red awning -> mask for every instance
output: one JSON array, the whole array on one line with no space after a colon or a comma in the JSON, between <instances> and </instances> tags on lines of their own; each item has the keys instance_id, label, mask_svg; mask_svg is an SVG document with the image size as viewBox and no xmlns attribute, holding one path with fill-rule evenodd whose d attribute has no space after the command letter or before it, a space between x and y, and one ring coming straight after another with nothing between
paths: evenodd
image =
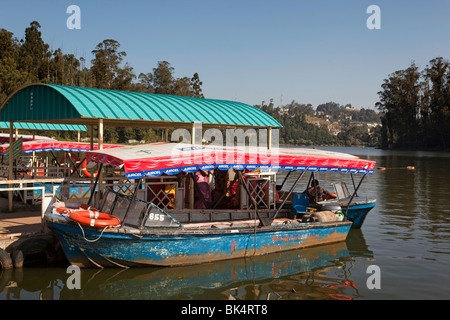
<instances>
[{"instance_id":1,"label":"red awning","mask_svg":"<svg viewBox=\"0 0 450 320\"><path fill-rule=\"evenodd\" d=\"M375 161L360 159L359 157L343 153L315 149L295 148L276 148L271 150L255 147L236 147L232 148L220 146L206 145L197 145L174 143L156 143L152 144L129 146L117 149L90 151L86 153L87 159L100 163L110 164L115 167L123 167L128 178L134 179L146 176L152 177L164 174L172 175L181 172L194 172L200 169L205 170L211 170L217 168L224 170L232 168L239 170L247 169L254 170L258 168L262 170L313 171L328 171L362 173L373 173Z\"/></svg>"},{"instance_id":2,"label":"red awning","mask_svg":"<svg viewBox=\"0 0 450 320\"><path fill-rule=\"evenodd\" d=\"M52 151L64 151L85 152L90 150L90 143L78 142L65 142L54 140L40 140L36 141L29 141L23 142L23 152L26 153L37 152ZM109 149L113 148L124 147L122 145L104 144L103 147L105 149ZM0 146L0 151L4 154L9 146L9 144L4 144ZM94 144L94 150L98 148L98 144Z\"/></svg>"}]
</instances>

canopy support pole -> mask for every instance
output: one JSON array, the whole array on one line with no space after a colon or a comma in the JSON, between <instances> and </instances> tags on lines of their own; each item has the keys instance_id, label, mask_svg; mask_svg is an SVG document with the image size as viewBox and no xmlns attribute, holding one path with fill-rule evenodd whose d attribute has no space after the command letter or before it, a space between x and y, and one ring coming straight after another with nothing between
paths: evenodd
<instances>
[{"instance_id":1,"label":"canopy support pole","mask_svg":"<svg viewBox=\"0 0 450 320\"><path fill-rule=\"evenodd\" d=\"M101 118L99 119L98 120L98 150L103 150L103 130L104 132L103 119ZM98 172L98 178L99 176L98 183L98 188L99 192L98 193L99 199L98 203L100 203L103 198L103 168L101 167Z\"/></svg>"},{"instance_id":2,"label":"canopy support pole","mask_svg":"<svg viewBox=\"0 0 450 320\"><path fill-rule=\"evenodd\" d=\"M190 179L186 181L189 181L189 209L194 209L194 197L195 199L194 192L195 192L194 187L194 178L192 175L188 175L186 176L187 178L185 179Z\"/></svg>"},{"instance_id":3,"label":"canopy support pole","mask_svg":"<svg viewBox=\"0 0 450 320\"><path fill-rule=\"evenodd\" d=\"M135 187L135 189L126 211L123 219L121 223L122 228L125 224L126 219L130 210L131 206L135 199L140 188L142 181L144 177L140 177Z\"/></svg>"},{"instance_id":4,"label":"canopy support pole","mask_svg":"<svg viewBox=\"0 0 450 320\"><path fill-rule=\"evenodd\" d=\"M91 203L91 201L95 192L95 189L97 185L99 177L99 175L97 175L97 178L96 176L93 186L92 184L92 188L91 192L90 197L87 204L90 205ZM99 172L102 169L103 163L100 163L100 165Z\"/></svg>"},{"instance_id":5,"label":"canopy support pole","mask_svg":"<svg viewBox=\"0 0 450 320\"><path fill-rule=\"evenodd\" d=\"M9 168L8 180L13 180L13 148L12 148L14 140L14 130L13 123L11 120L10 124L10 128L9 133L10 134L9 141L9 153L8 170ZM9 212L12 212L13 208L13 191L8 191ZM13 187L13 185L8 185L9 189Z\"/></svg>"},{"instance_id":6,"label":"canopy support pole","mask_svg":"<svg viewBox=\"0 0 450 320\"><path fill-rule=\"evenodd\" d=\"M353 175L350 171L350 174L353 186L354 190L356 189L355 183L354 180ZM357 193L356 196L358 196Z\"/></svg>"},{"instance_id":7,"label":"canopy support pole","mask_svg":"<svg viewBox=\"0 0 450 320\"><path fill-rule=\"evenodd\" d=\"M297 179L289 191L287 196L284 199L282 203L275 213L272 219L272 221L275 219L279 212L283 207L287 200L289 198L293 191L296 187L305 174L306 172L306 170L302 172L302 173Z\"/></svg>"},{"instance_id":8,"label":"canopy support pole","mask_svg":"<svg viewBox=\"0 0 450 320\"><path fill-rule=\"evenodd\" d=\"M347 215L351 202L357 193L358 190L362 182L367 174L368 173L364 174L357 186L348 203L347 206L344 217L344 222L347 218Z\"/></svg>"}]
</instances>

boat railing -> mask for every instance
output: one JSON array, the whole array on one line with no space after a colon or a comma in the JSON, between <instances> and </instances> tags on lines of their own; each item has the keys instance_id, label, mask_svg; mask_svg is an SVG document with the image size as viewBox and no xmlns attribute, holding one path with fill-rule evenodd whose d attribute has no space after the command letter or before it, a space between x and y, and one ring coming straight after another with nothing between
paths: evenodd
<instances>
[{"instance_id":1,"label":"boat railing","mask_svg":"<svg viewBox=\"0 0 450 320\"><path fill-rule=\"evenodd\" d=\"M275 207L275 191L275 182L269 178L265 177L260 177L256 178L250 178L246 181L248 190L249 190L251 196L254 200L254 203L248 199L248 195L242 191L242 195L243 201L242 208L253 208L255 203L258 208L270 209Z\"/></svg>"},{"instance_id":2,"label":"boat railing","mask_svg":"<svg viewBox=\"0 0 450 320\"><path fill-rule=\"evenodd\" d=\"M128 195L108 187L99 208L100 211L106 213L114 215L121 221L121 225L129 226L141 229L146 227L165 226L163 227L174 226L178 227L182 225L165 211L151 202L138 198L133 195Z\"/></svg>"}]
</instances>

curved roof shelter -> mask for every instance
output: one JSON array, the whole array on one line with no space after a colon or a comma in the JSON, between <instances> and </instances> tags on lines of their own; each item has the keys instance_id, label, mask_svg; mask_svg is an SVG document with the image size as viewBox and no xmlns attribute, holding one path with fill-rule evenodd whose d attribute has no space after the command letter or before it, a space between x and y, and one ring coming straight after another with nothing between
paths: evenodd
<instances>
[{"instance_id":1,"label":"curved roof shelter","mask_svg":"<svg viewBox=\"0 0 450 320\"><path fill-rule=\"evenodd\" d=\"M97 125L100 118L105 125L113 126L154 127L185 127L194 123L201 122L203 127L282 127L279 123L269 115L255 107L240 102L156 94L76 87L47 84L29 84L20 88L8 97L0 107L0 121L40 122L85 125Z\"/></svg>"}]
</instances>

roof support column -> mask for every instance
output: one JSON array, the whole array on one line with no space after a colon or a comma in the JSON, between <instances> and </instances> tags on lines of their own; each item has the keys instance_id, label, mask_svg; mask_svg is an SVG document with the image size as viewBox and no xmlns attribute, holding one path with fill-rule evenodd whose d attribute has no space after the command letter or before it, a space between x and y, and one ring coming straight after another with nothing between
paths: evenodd
<instances>
[{"instance_id":1,"label":"roof support column","mask_svg":"<svg viewBox=\"0 0 450 320\"><path fill-rule=\"evenodd\" d=\"M12 148L14 141L14 128L12 120L10 123L9 138L9 160L8 167L9 171L8 176L8 180L12 180L14 179L13 174L13 146ZM8 191L9 212L12 212L13 208L13 191ZM14 186L12 185L8 185L8 188L12 188Z\"/></svg>"},{"instance_id":2,"label":"roof support column","mask_svg":"<svg viewBox=\"0 0 450 320\"><path fill-rule=\"evenodd\" d=\"M102 150L103 148L103 127L104 129L103 123L103 119L97 119L99 120L98 125L98 150Z\"/></svg>"},{"instance_id":3,"label":"roof support column","mask_svg":"<svg viewBox=\"0 0 450 320\"><path fill-rule=\"evenodd\" d=\"M268 127L267 136L267 147L269 151L272 147L272 127Z\"/></svg>"},{"instance_id":4,"label":"roof support column","mask_svg":"<svg viewBox=\"0 0 450 320\"><path fill-rule=\"evenodd\" d=\"M169 129L170 128L166 127L164 132L165 134L164 142L169 142L168 133L169 135Z\"/></svg>"},{"instance_id":5,"label":"roof support column","mask_svg":"<svg viewBox=\"0 0 450 320\"><path fill-rule=\"evenodd\" d=\"M99 177L98 182L98 191L99 189L98 196L98 200L97 205L100 205L101 201L103 198L103 166L101 167L98 173ZM103 150L103 127L104 129L103 123L103 119L98 119L98 150Z\"/></svg>"},{"instance_id":6,"label":"roof support column","mask_svg":"<svg viewBox=\"0 0 450 320\"><path fill-rule=\"evenodd\" d=\"M90 150L94 150L94 146L93 143L94 145L93 136L93 125L89 125L89 129L90 145Z\"/></svg>"}]
</instances>

